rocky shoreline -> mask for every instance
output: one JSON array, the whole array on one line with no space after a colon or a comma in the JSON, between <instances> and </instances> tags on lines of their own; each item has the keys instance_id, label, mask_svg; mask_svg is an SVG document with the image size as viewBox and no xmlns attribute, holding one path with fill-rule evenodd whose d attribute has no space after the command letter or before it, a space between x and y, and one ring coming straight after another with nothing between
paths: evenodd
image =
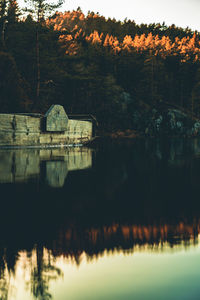
<instances>
[{"instance_id":1,"label":"rocky shoreline","mask_svg":"<svg viewBox=\"0 0 200 300\"><path fill-rule=\"evenodd\" d=\"M144 122L139 124L141 126L141 130L138 131L142 132L146 136L174 136L189 137L196 136L200 135L200 120L192 115L175 108L170 108L161 111L154 109L146 116Z\"/></svg>"},{"instance_id":2,"label":"rocky shoreline","mask_svg":"<svg viewBox=\"0 0 200 300\"><path fill-rule=\"evenodd\" d=\"M126 129L117 129L110 132L103 131L98 133L98 136L106 138L117 139L132 139L140 137L195 137L200 136L200 119L194 116L189 112L185 112L177 108L170 108L168 107L164 109L154 109L143 111L139 110L135 110L132 117L132 128Z\"/></svg>"}]
</instances>

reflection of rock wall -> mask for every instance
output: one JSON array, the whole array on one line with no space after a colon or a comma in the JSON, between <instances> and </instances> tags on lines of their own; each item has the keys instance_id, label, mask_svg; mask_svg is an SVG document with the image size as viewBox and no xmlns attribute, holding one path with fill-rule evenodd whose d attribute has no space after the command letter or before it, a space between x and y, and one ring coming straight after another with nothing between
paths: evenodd
<instances>
[{"instance_id":1,"label":"reflection of rock wall","mask_svg":"<svg viewBox=\"0 0 200 300\"><path fill-rule=\"evenodd\" d=\"M199 156L200 154L200 140L199 138L187 139L177 138L175 139L168 139L170 140L165 139L163 144L163 140L153 140L153 142L148 140L146 141L145 146L147 152L150 150L155 157L159 160L167 159L171 165L181 165L188 157L195 156Z\"/></svg>"},{"instance_id":2,"label":"reflection of rock wall","mask_svg":"<svg viewBox=\"0 0 200 300\"><path fill-rule=\"evenodd\" d=\"M86 169L92 167L92 150L88 148L84 147L73 147L69 148L66 148L44 149L40 149L39 152L40 160L45 161L50 161L61 160L67 162L68 169L69 171L76 170Z\"/></svg>"},{"instance_id":3,"label":"reflection of rock wall","mask_svg":"<svg viewBox=\"0 0 200 300\"><path fill-rule=\"evenodd\" d=\"M72 149L66 157L65 159L67 162L69 171L86 169L92 166L92 159L91 148L89 152L88 150L90 149L86 148L81 149L81 151L77 151L74 147L74 149Z\"/></svg>"},{"instance_id":4,"label":"reflection of rock wall","mask_svg":"<svg viewBox=\"0 0 200 300\"><path fill-rule=\"evenodd\" d=\"M22 182L26 181L31 178L34 178L40 175L40 164L43 160L46 165L46 179L49 185L53 187L63 187L68 171L75 170L90 168L92 165L92 150L87 148L75 147L76 148L58 149L60 148L49 150L51 149L14 149L10 150L0 149L0 183L5 183Z\"/></svg>"},{"instance_id":5,"label":"reflection of rock wall","mask_svg":"<svg viewBox=\"0 0 200 300\"><path fill-rule=\"evenodd\" d=\"M1 151L0 152L0 183L22 182L29 178L34 177L40 173L40 159L38 155L37 151L24 151L26 150L16 151L3 150Z\"/></svg>"}]
</instances>

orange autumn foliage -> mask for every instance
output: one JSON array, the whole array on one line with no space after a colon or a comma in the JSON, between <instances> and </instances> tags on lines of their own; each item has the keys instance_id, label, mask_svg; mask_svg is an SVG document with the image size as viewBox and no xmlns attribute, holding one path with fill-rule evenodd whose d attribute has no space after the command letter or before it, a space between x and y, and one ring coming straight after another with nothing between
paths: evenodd
<instances>
[{"instance_id":1,"label":"orange autumn foliage","mask_svg":"<svg viewBox=\"0 0 200 300\"><path fill-rule=\"evenodd\" d=\"M47 25L53 26L54 30L64 32L60 36L60 41L62 45L66 50L66 54L73 55L77 55L79 52L81 47L79 41L80 36L88 43L94 45L99 45L108 50L115 55L125 52L138 52L140 53L148 51L152 54L159 55L164 58L169 55L180 55L183 62L191 58L195 60L200 60L200 42L197 38L195 32L191 38L188 36L181 39L177 37L173 41L167 36L160 37L151 33L145 35L144 33L140 35L137 34L133 36L130 34L124 36L123 40L119 41L119 39L113 35L100 33L95 29L91 34L87 35L85 32L86 23L85 25L86 16L80 11L68 12L70 11L63 13L56 13L55 17L47 20ZM91 14L86 17L95 19L102 18L97 14Z\"/></svg>"}]
</instances>

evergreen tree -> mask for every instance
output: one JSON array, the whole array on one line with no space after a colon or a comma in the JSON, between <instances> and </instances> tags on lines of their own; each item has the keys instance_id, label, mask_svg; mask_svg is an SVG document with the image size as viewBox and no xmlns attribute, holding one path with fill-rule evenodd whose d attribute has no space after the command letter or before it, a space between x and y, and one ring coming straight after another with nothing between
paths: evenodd
<instances>
[{"instance_id":1,"label":"evergreen tree","mask_svg":"<svg viewBox=\"0 0 200 300\"><path fill-rule=\"evenodd\" d=\"M40 28L45 17L46 17L51 13L61 6L64 2L64 0L60 0L56 3L47 3L50 1L44 0L25 0L26 5L27 3L28 8L25 10L29 12L36 18L37 23L36 30L36 51L37 71L37 81L36 94L37 104L38 104L40 93L41 78L40 59L39 37L39 34Z\"/></svg>"},{"instance_id":2,"label":"evergreen tree","mask_svg":"<svg viewBox=\"0 0 200 300\"><path fill-rule=\"evenodd\" d=\"M0 33L1 37L0 42L0 49L5 49L5 30L7 18L7 10L8 0L1 0L0 3Z\"/></svg>"},{"instance_id":3,"label":"evergreen tree","mask_svg":"<svg viewBox=\"0 0 200 300\"><path fill-rule=\"evenodd\" d=\"M25 85L25 83L20 76L19 72L18 71L14 60L9 54L2 52L0 52L0 79L1 77L0 84L0 111L2 112L6 112L25 111L29 110L30 102L26 94L24 89Z\"/></svg>"},{"instance_id":4,"label":"evergreen tree","mask_svg":"<svg viewBox=\"0 0 200 300\"><path fill-rule=\"evenodd\" d=\"M16 0L9 0L8 4L7 19L9 24L12 23L16 23L18 20L18 18L20 14L18 4Z\"/></svg>"}]
</instances>

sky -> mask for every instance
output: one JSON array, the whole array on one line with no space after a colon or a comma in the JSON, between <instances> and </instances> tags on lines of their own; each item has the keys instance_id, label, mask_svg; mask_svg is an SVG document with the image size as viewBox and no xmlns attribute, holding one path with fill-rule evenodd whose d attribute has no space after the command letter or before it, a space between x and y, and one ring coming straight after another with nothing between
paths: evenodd
<instances>
[{"instance_id":1,"label":"sky","mask_svg":"<svg viewBox=\"0 0 200 300\"><path fill-rule=\"evenodd\" d=\"M132 0L121 0L123 1L115 0L65 0L65 4L61 7L61 11L77 9L79 6L85 14L89 11L99 12L101 15L123 21L125 18L133 20L138 24L145 23L162 23L164 20L167 25L174 24L181 27L186 28L187 26L193 30L197 30L200 31L200 0ZM23 0L19 0L20 7L23 5ZM53 3L53 0L49 1Z\"/></svg>"}]
</instances>

